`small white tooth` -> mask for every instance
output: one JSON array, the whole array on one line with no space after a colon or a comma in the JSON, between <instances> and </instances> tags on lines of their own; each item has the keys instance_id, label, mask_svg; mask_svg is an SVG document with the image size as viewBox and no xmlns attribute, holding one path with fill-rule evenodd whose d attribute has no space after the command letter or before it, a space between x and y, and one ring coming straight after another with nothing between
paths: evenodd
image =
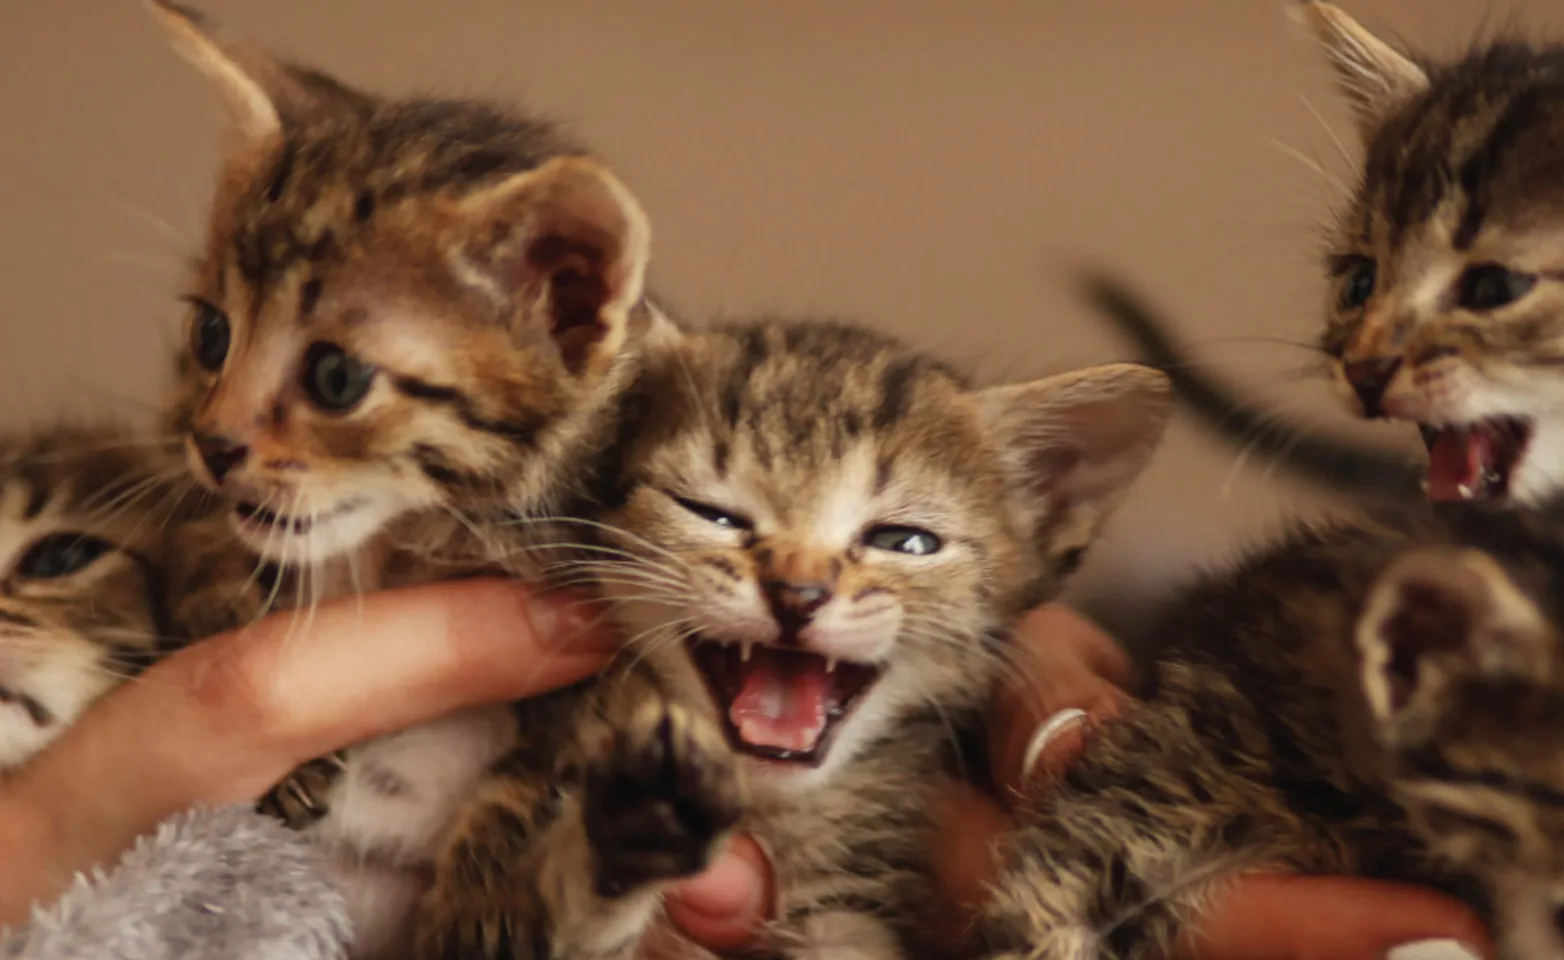
<instances>
[{"instance_id":1,"label":"small white tooth","mask_svg":"<svg viewBox=\"0 0 1564 960\"><path fill-rule=\"evenodd\" d=\"M748 642L740 643L741 651L741 662L748 662L751 658L753 649L753 645Z\"/></svg>"},{"instance_id":2,"label":"small white tooth","mask_svg":"<svg viewBox=\"0 0 1564 960\"><path fill-rule=\"evenodd\" d=\"M826 672L830 674L836 671L838 661L836 657L827 657Z\"/></svg>"}]
</instances>

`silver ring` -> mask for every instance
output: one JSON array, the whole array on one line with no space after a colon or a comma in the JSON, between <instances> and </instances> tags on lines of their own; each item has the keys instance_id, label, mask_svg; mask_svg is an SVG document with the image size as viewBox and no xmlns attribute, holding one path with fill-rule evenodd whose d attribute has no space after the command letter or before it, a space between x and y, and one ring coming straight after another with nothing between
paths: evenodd
<instances>
[{"instance_id":1,"label":"silver ring","mask_svg":"<svg viewBox=\"0 0 1564 960\"><path fill-rule=\"evenodd\" d=\"M1085 721L1087 714L1084 710L1077 708L1068 708L1054 713L1039 725L1028 744L1023 759L1021 774L1023 780L1028 779L1044 748L1059 735Z\"/></svg>"}]
</instances>

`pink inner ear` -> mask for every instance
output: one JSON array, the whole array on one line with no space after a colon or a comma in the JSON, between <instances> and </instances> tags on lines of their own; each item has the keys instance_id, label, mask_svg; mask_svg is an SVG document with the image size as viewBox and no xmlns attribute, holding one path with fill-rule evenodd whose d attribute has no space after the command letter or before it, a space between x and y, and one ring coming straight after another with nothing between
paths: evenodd
<instances>
[{"instance_id":1,"label":"pink inner ear","mask_svg":"<svg viewBox=\"0 0 1564 960\"><path fill-rule=\"evenodd\" d=\"M1385 619L1378 630L1389 654L1384 670L1392 710L1402 710L1415 694L1421 662L1428 657L1463 651L1473 628L1471 612L1461 597L1452 596L1449 586L1411 580L1400 584L1394 613Z\"/></svg>"},{"instance_id":2,"label":"pink inner ear","mask_svg":"<svg viewBox=\"0 0 1564 960\"><path fill-rule=\"evenodd\" d=\"M603 245L583 242L555 232L536 239L527 250L527 261L530 269L542 278L548 289L551 317L550 334L557 344L566 367L574 373L579 373L586 363L592 348L607 333L607 325L603 322L602 311L610 296L609 278L605 276L606 269Z\"/></svg>"}]
</instances>

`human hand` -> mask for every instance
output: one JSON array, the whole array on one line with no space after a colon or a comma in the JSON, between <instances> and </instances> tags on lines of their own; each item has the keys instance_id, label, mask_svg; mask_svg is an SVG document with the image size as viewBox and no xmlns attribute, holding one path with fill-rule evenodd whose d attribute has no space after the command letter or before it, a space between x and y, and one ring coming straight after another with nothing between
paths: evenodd
<instances>
[{"instance_id":1,"label":"human hand","mask_svg":"<svg viewBox=\"0 0 1564 960\"><path fill-rule=\"evenodd\" d=\"M308 759L460 709L534 695L589 677L605 664L621 640L588 606L570 597L533 594L512 581L475 580L410 588L322 605L303 627L290 611L192 646L161 662L98 702L29 766L0 788L0 871L0 927L25 920L31 903L51 901L80 871L111 862L139 836L176 812L194 805L249 801ZM719 864L689 885L689 894L669 908L676 921L694 941L718 951L745 941L769 911L769 868L757 844L739 837Z\"/></svg>"},{"instance_id":2,"label":"human hand","mask_svg":"<svg viewBox=\"0 0 1564 960\"><path fill-rule=\"evenodd\" d=\"M953 943L960 940L994 876L993 845L1010 823L1009 805L1025 786L1035 790L1049 777L1065 770L1080 756L1091 734L1131 704L1122 690L1132 676L1129 662L1117 645L1098 628L1063 606L1050 605L1033 612L1020 628L1016 646L1028 666L1016 672L1020 682L999 699L989 730L1000 796L997 800L964 785L953 785L947 793L937 861L946 901L953 908L941 931ZM1177 953L1184 960L1379 960L1436 954L1394 949L1428 941L1460 941L1492 957L1490 938L1476 917L1460 903L1426 889L1354 878L1275 875L1244 876L1223 893Z\"/></svg>"},{"instance_id":3,"label":"human hand","mask_svg":"<svg viewBox=\"0 0 1564 960\"><path fill-rule=\"evenodd\" d=\"M533 695L590 676L601 667L619 641L588 606L564 597L538 596L509 581L476 580L415 588L322 605L307 624L297 624L293 613L275 615L248 628L207 640L171 656L95 704L49 748L0 789L0 926L25 919L30 903L53 899L83 869L113 861L134 840L170 815L193 805L243 802L254 798L300 763L349 744L419 723L461 708Z\"/></svg>"}]
</instances>

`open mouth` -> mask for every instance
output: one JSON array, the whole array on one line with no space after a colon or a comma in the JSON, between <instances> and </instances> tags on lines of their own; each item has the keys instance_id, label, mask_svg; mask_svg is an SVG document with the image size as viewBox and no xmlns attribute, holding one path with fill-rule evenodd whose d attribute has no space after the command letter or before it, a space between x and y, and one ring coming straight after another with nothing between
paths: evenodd
<instances>
[{"instance_id":1,"label":"open mouth","mask_svg":"<svg viewBox=\"0 0 1564 960\"><path fill-rule=\"evenodd\" d=\"M363 501L354 500L346 502L327 512L304 515L293 515L281 514L252 503L242 502L235 505L234 514L242 524L264 531L278 529L301 535L311 531L317 523L331 520L354 511L363 505Z\"/></svg>"},{"instance_id":2,"label":"open mouth","mask_svg":"<svg viewBox=\"0 0 1564 960\"><path fill-rule=\"evenodd\" d=\"M741 752L768 760L813 765L822 763L839 724L882 673L876 666L845 661L834 661L808 651L766 645L730 644L699 637L688 641L692 657L722 715L730 743Z\"/></svg>"},{"instance_id":3,"label":"open mouth","mask_svg":"<svg viewBox=\"0 0 1564 960\"><path fill-rule=\"evenodd\" d=\"M34 725L41 728L53 722L53 714L37 700L24 693L0 685L0 705L9 705L18 707L26 713Z\"/></svg>"},{"instance_id":4,"label":"open mouth","mask_svg":"<svg viewBox=\"0 0 1564 960\"><path fill-rule=\"evenodd\" d=\"M1470 424L1448 425L1437 427L1422 425L1420 429L1429 454L1429 465L1426 487L1429 498L1435 501L1473 501L1497 499L1507 496L1513 472L1524 456L1533 432L1530 422L1517 418L1500 416Z\"/></svg>"}]
</instances>

